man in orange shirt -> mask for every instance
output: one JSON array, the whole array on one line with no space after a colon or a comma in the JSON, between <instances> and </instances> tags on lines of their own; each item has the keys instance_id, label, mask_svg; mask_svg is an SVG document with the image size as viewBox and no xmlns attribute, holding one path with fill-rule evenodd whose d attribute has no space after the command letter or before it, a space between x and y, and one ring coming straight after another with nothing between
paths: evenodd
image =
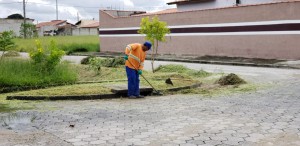
<instances>
[{"instance_id":1,"label":"man in orange shirt","mask_svg":"<svg viewBox=\"0 0 300 146\"><path fill-rule=\"evenodd\" d=\"M146 51L150 50L152 45L150 42L146 42L143 44L136 43L134 44L128 44L125 50L125 54L124 59L126 60L125 67L126 65L126 70L128 81L128 94L127 94L129 98L142 98L144 97L140 95L139 84L139 76L140 74L141 76L144 65L144 63L146 56Z\"/></svg>"}]
</instances>

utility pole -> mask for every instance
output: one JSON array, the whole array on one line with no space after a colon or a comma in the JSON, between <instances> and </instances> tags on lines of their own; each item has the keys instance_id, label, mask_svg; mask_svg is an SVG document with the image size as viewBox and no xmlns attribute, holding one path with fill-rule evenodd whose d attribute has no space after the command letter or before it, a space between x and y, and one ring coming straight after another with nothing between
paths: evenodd
<instances>
[{"instance_id":1,"label":"utility pole","mask_svg":"<svg viewBox=\"0 0 300 146\"><path fill-rule=\"evenodd\" d=\"M23 27L24 35L24 39L26 39L26 13L25 4L25 0L23 0L23 12L24 18Z\"/></svg>"},{"instance_id":2,"label":"utility pole","mask_svg":"<svg viewBox=\"0 0 300 146\"><path fill-rule=\"evenodd\" d=\"M56 1L56 20L58 20L58 5L57 0Z\"/></svg>"},{"instance_id":3,"label":"utility pole","mask_svg":"<svg viewBox=\"0 0 300 146\"><path fill-rule=\"evenodd\" d=\"M79 13L77 11L77 21L79 21Z\"/></svg>"}]
</instances>

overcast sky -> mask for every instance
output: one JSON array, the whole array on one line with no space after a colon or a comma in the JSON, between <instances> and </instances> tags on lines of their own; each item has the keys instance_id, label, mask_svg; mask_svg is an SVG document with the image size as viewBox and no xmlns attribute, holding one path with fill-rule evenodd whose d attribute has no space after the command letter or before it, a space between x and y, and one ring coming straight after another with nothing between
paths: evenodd
<instances>
[{"instance_id":1,"label":"overcast sky","mask_svg":"<svg viewBox=\"0 0 300 146\"><path fill-rule=\"evenodd\" d=\"M76 23L78 18L81 19L92 19L99 20L99 9L110 9L133 10L137 10L156 11L171 8L175 6L169 6L165 3L175 0L58 0L58 19L63 20L67 20L72 23ZM35 23L48 21L56 19L56 0L26 0L26 17L28 18L35 19ZM0 18L5 18L9 15L13 14L18 13L23 15L23 0L0 0Z\"/></svg>"}]
</instances>

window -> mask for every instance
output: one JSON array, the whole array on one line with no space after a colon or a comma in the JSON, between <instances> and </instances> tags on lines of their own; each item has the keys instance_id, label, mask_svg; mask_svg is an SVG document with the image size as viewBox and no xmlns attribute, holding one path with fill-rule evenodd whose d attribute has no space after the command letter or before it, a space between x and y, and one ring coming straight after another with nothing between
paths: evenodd
<instances>
[{"instance_id":1,"label":"window","mask_svg":"<svg viewBox=\"0 0 300 146\"><path fill-rule=\"evenodd\" d=\"M241 4L241 0L236 0L236 5L237 5Z\"/></svg>"}]
</instances>

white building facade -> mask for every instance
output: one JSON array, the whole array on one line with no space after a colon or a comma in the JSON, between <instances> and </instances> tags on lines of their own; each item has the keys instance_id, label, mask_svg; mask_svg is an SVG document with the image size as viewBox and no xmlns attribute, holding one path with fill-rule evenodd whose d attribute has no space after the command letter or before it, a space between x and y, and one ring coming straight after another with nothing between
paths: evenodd
<instances>
[{"instance_id":1,"label":"white building facade","mask_svg":"<svg viewBox=\"0 0 300 146\"><path fill-rule=\"evenodd\" d=\"M20 36L20 34L21 24L25 22L24 21L23 19L6 19L0 18L0 33L6 31L13 31L16 36ZM27 23L33 24L33 21L35 21L31 19L27 19L26 22Z\"/></svg>"}]
</instances>

